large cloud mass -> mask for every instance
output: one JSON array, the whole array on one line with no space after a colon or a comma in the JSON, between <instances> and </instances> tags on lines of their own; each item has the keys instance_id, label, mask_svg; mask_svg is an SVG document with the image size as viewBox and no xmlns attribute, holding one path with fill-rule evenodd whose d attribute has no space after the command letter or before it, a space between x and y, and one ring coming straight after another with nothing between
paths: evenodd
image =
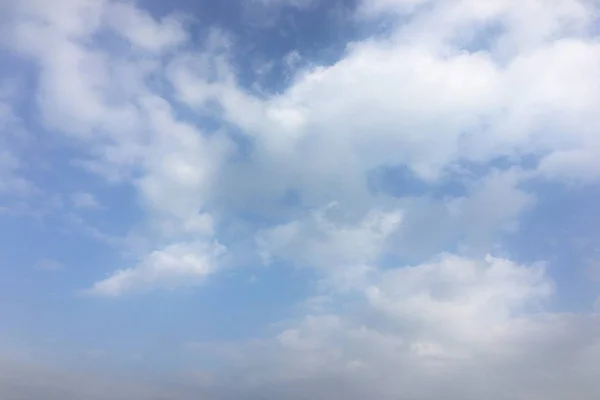
<instances>
[{"instance_id":1,"label":"large cloud mass","mask_svg":"<svg viewBox=\"0 0 600 400\"><path fill-rule=\"evenodd\" d=\"M316 273L315 297L306 300L303 314L277 324L273 337L232 343L201 343L194 346L199 358L216 353L227 368L205 372L211 378L160 394L130 389L138 399L185 397L269 399L472 399L509 400L596 399L600 390L600 324L594 312L560 313L551 307L556 285L543 260L533 263L516 261L499 239L518 230L521 215L536 205L535 183L548 182L566 187L600 183L600 49L596 2L581 0L366 0L358 4L350 20L370 26L383 19L391 26L389 31L349 43L338 61L320 65L317 59L301 64L282 91L259 90L241 82L235 37L214 27L200 39L192 31L194 20L178 13L157 18L133 2L112 0L24 0L0 3L2 49L35 67L35 90L26 99L44 133L24 132L16 107L15 90L0 90L0 195L25 198L45 195L23 172L25 147L17 138L45 134L68 144L75 155L69 162L106 181L131 186L144 216L117 245L133 262L82 288L88 296L115 297L204 284L221 271L261 263L271 268L305 268ZM53 398L43 393L67 393L67 398L125 399L123 393L104 392L100 383L85 388L66 375L26 364L0 379L0 390L15 399ZM312 1L268 1L259 7L317 7ZM92 194L81 192L72 197L79 208L100 208ZM385 185L391 175L400 181L393 190ZM22 384L32 374L40 378L35 385Z\"/></svg>"}]
</instances>

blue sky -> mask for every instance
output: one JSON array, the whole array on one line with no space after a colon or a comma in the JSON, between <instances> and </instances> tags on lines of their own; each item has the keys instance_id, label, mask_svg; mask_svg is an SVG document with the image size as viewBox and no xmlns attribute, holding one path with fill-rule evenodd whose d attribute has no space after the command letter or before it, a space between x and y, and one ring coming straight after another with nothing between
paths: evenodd
<instances>
[{"instance_id":1,"label":"blue sky","mask_svg":"<svg viewBox=\"0 0 600 400\"><path fill-rule=\"evenodd\" d=\"M600 50L596 4L582 0L456 0L261 0L237 1L22 0L0 2L0 391L16 399L230 399L370 398L383 399L528 399L596 398L600 368L600 214L596 208L600 194Z\"/></svg>"}]
</instances>

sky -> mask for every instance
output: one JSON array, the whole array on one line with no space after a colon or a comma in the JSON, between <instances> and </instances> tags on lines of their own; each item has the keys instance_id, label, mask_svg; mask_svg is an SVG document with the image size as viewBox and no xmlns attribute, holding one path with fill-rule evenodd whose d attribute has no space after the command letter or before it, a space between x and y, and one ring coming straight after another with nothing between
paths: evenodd
<instances>
[{"instance_id":1,"label":"sky","mask_svg":"<svg viewBox=\"0 0 600 400\"><path fill-rule=\"evenodd\" d=\"M600 4L591 0L87 0L0 0L0 392L5 400L230 400L372 399L391 400L522 400L597 399L600 392L600 45Z\"/></svg>"}]
</instances>

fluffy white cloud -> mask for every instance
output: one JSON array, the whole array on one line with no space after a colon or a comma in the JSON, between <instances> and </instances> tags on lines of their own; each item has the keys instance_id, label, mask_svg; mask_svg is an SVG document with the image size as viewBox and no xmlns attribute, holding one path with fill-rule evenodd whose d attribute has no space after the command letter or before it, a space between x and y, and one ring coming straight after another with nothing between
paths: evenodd
<instances>
[{"instance_id":1,"label":"fluffy white cloud","mask_svg":"<svg viewBox=\"0 0 600 400\"><path fill-rule=\"evenodd\" d=\"M510 334L511 324L514 318L532 307L540 306L539 302L546 299L552 292L552 285L548 280L540 266L522 267L508 260L495 258L488 255L481 261L473 261L450 255L442 255L438 261L423 265L386 271L381 277L381 282L368 288L365 293L371 305L387 314L391 318L409 326L415 331L416 336L426 339L451 340L473 346L478 342L495 343L502 340L505 334Z\"/></svg>"},{"instance_id":2,"label":"fluffy white cloud","mask_svg":"<svg viewBox=\"0 0 600 400\"><path fill-rule=\"evenodd\" d=\"M424 260L441 251L457 250L464 254L484 255L486 252L502 250L496 247L499 237L518 231L520 216L536 203L535 196L522 188L521 184L528 179L528 174L516 169L502 171L494 170L484 176L473 181L466 179L466 193L437 199L430 196L408 196L402 199L398 205L404 212L404 221L388 242L386 250L401 257L419 261Z\"/></svg>"},{"instance_id":3,"label":"fluffy white cloud","mask_svg":"<svg viewBox=\"0 0 600 400\"><path fill-rule=\"evenodd\" d=\"M176 276L188 274L191 281L214 270L216 258L211 255L221 246L213 243L214 217L204 209L216 172L229 151L230 143L221 134L208 137L194 125L181 121L175 116L172 105L150 87L148 78L162 80L161 57L187 42L187 32L180 17L168 16L158 21L131 2L91 0L67 0L57 7L35 0L28 0L5 8L11 20L4 27L3 44L23 56L34 61L39 68L39 88L35 97L44 126L50 131L69 136L80 157L74 162L111 181L127 182L138 189L140 202L148 216L147 221L131 234L145 236L143 249L136 250L141 261L137 267L115 273L109 283L99 281L97 293L122 294L130 288L174 286L170 274L162 270L156 254L166 254L183 263ZM109 51L96 44L97 34L110 31L121 37L126 50L132 46L139 51ZM71 198L76 207L94 207L97 201L85 193L76 193ZM13 171L18 168L17 158L7 152L2 158L5 169ZM189 261L182 252L190 254L195 261ZM211 253L200 261L204 252ZM191 262L196 268L185 268Z\"/></svg>"},{"instance_id":4,"label":"fluffy white cloud","mask_svg":"<svg viewBox=\"0 0 600 400\"><path fill-rule=\"evenodd\" d=\"M297 74L290 88L269 97L254 97L239 86L228 55L233 45L214 30L202 50L175 56L165 72L159 60L189 39L182 20L171 15L160 21L128 2L65 0L63 13L38 1L29 0L10 7L15 16L6 37L11 47L36 61L40 67L38 102L46 127L75 136L89 147L89 155L80 163L110 179L132 180L147 211L156 248L168 246L170 236L176 242L215 233L215 214L229 218L245 208L275 209L274 203L289 190L297 190L302 204L315 210L336 199L349 214L366 215L386 203L370 194L365 175L381 166L406 165L422 180L433 182L448 177L457 166L465 162L486 163L501 156L541 158L539 173L548 178L594 180L598 93L597 65L600 53L588 30L593 20L593 8L577 0L561 0L551 4L535 1L528 5L512 1L483 2L474 0L443 2L392 1L365 3L361 11L409 13L411 18L397 26L390 36L351 44L343 58L331 66L310 68ZM517 187L521 180L533 176L512 171L483 177L468 197L433 202L427 198L406 199L393 207L402 209L407 221L395 236L395 248L419 247L409 243L428 242L410 222L439 211L439 229L424 249L439 250L440 243L463 237L463 246L489 248L495 231L514 227L519 214L533 199ZM176 117L172 104L149 85L147 79L168 77L181 100L207 113L216 101L221 107L217 117L240 128L254 143L243 162L229 163L229 157L237 151L235 144L220 135L208 136L197 127ZM88 43L101 29L110 29L144 52L127 54L111 53ZM491 23L501 26L498 32L485 31ZM359 251L362 245L354 247L336 253ZM310 228L296 235L301 239L301 235L312 235ZM291 221L298 217L293 213L282 216ZM489 210L488 203L504 204ZM539 21L530 23L534 14Z\"/></svg>"},{"instance_id":5,"label":"fluffy white cloud","mask_svg":"<svg viewBox=\"0 0 600 400\"><path fill-rule=\"evenodd\" d=\"M536 201L521 185L530 179L596 182L599 176L600 46L592 33L597 5L579 0L456 0L381 0L364 2L356 17L369 18L393 12L399 17L390 34L349 44L344 56L332 65L312 66L296 73L290 86L275 94L256 96L240 86L230 54L235 48L225 35L215 30L199 49L180 51L192 37L177 16L158 21L129 2L62 0L60 8L43 1L26 0L10 7L14 16L2 42L39 66L39 86L35 97L45 127L77 141L84 166L109 180L127 182L134 188L147 219L131 234L145 236L138 264L113 272L92 286L87 294L106 296L200 284L222 267L226 240L219 235L220 223L238 219L245 210L272 217L268 227L246 224L242 234L256 240L257 250L267 263L313 267L324 283L312 302L321 313L288 323L269 341L239 346L232 368L223 374L224 387L211 388L218 398L369 398L528 399L595 398L598 391L600 325L596 314L571 315L555 313L543 306L554 288L542 265L525 266L507 259L480 255L494 248L497 233L518 229L519 215ZM370 192L367 177L373 170L404 165L427 186L457 180L467 188L465 195L407 195L400 199ZM131 52L112 52L94 43L96 33L107 29L122 39ZM381 261L389 254L428 261L399 269ZM13 154L0 152L0 171L14 172L20 164ZM210 114L223 128L209 134L193 120ZM240 131L247 148L226 136L230 125ZM185 122L180 116L184 105L199 113ZM284 196L297 193L297 205L281 205ZM512 168L488 167L500 158ZM460 254L431 257L446 248ZM521 165L524 158L541 161L535 166ZM177 103L166 96L173 88Z\"/></svg>"},{"instance_id":6,"label":"fluffy white cloud","mask_svg":"<svg viewBox=\"0 0 600 400\"><path fill-rule=\"evenodd\" d=\"M482 1L433 2L432 8L417 9L408 24L401 24L388 38L352 43L344 57L332 66L312 68L298 75L294 83L281 94L261 101L246 94L229 81L209 82L194 74L192 68L177 73L172 80L184 100L199 107L214 98L224 106L224 118L239 125L248 133L257 136L262 159L285 164L290 176L301 180L300 185L317 187L323 179L330 185L348 181L361 172L383 164L406 164L424 179L438 179L451 164L463 161L484 163L501 156L520 157L524 155L553 158L566 149L592 151L596 148L598 75L598 46L588 32L594 20L594 9L578 0L563 0L551 3L535 1L528 5L512 1L483 2ZM561 157L561 166L587 176L588 165ZM499 33L485 31L492 24L499 24ZM551 172L553 177L560 178L561 173ZM408 2L390 2L402 6ZM314 179L318 170L321 179Z\"/></svg>"},{"instance_id":7,"label":"fluffy white cloud","mask_svg":"<svg viewBox=\"0 0 600 400\"><path fill-rule=\"evenodd\" d=\"M147 51L154 53L160 53L183 44L188 40L188 34L183 25L183 21L172 15L166 17L158 22L147 12L138 8L134 5L130 3L118 2L109 2L105 15L106 23L126 38L135 46Z\"/></svg>"},{"instance_id":8,"label":"fluffy white cloud","mask_svg":"<svg viewBox=\"0 0 600 400\"><path fill-rule=\"evenodd\" d=\"M546 304L553 292L553 286L542 265L520 265L509 260L488 256L482 259L469 259L444 253L432 262L410 267L396 268L383 272L374 283L360 294L366 303L357 308L343 302L344 314L327 311L286 323L271 340L258 343L239 344L217 350L235 366L232 373L215 377L213 390L222 398L235 398L242 395L248 398L309 398L315 396L352 399L369 397L385 399L408 398L472 400L484 397L494 400L515 399L559 399L572 395L591 400L599 388L595 375L600 369L597 359L600 349L600 321L596 315L547 313ZM196 346L199 353L219 346ZM231 385L232 376L236 376L235 385ZM349 304L357 304L354 297Z\"/></svg>"},{"instance_id":9,"label":"fluffy white cloud","mask_svg":"<svg viewBox=\"0 0 600 400\"><path fill-rule=\"evenodd\" d=\"M90 295L114 297L133 292L198 285L223 268L223 260L232 250L219 231L222 221L231 222L248 210L271 217L270 227L243 226L266 263L314 268L321 280L316 296L306 302L316 313L276 325L281 328L272 338L256 343L236 343L227 369L189 398L340 398L489 400L595 399L599 390L600 326L597 314L568 315L553 312L546 304L554 290L542 264L527 265L483 254L495 248L497 233L515 231L522 212L535 204L535 196L521 187L529 179L596 182L599 170L600 47L591 32L597 8L593 3L574 0L456 0L365 0L356 17L369 18L395 13L399 17L390 35L352 43L339 61L298 71L289 87L274 95L255 96L239 85L230 53L236 49L223 33L214 30L201 49L181 51L192 37L180 17L169 16L159 21L132 3L103 0L61 0L59 6L40 0L25 0L6 7L13 17L1 40L40 68L36 100L44 127L76 141L81 164L110 181L127 182L134 188L147 218L131 232L142 237L136 264L111 272L85 292ZM404 165L428 186L457 181L467 189L465 195L406 195L401 198L371 193L367 177L374 169ZM197 124L180 118L181 105L165 95L173 88L179 101L222 123L222 130L208 134ZM0 391L22 397L61 396L66 390L44 383L42 395L33 392L38 385L7 384L0 373ZM0 150L0 177L14 177L22 163L14 153ZM129 50L110 51L93 42L103 29L117 35ZM388 255L428 261L392 268L383 260ZM244 150L224 132L233 124L251 144ZM94 387L81 391L88 397L125 398ZM71 199L80 206L94 206L94 198L81 192ZM279 205L289 192L297 194L297 205ZM513 167L490 169L488 163L500 158ZM7 121L13 110L0 107L0 123ZM265 1L269 4L307 5L305 1ZM524 157L542 161L532 168L520 163ZM15 190L9 179L1 179L0 190ZM458 253L431 257L446 248ZM142 391L136 397L149 398L155 395ZM230 255L247 261L247 253Z\"/></svg>"},{"instance_id":10,"label":"fluffy white cloud","mask_svg":"<svg viewBox=\"0 0 600 400\"><path fill-rule=\"evenodd\" d=\"M289 328L277 337L280 343L296 350L308 350L333 345L328 341L318 346L315 341L321 341L321 334L329 335L332 326L337 335L341 325L354 324L359 328L383 335L385 331L402 347L425 357L433 356L440 361L454 362L457 357L476 357L480 351L493 352L495 345L515 340L517 335L530 333L520 331L535 328L537 318L544 318L545 304L553 293L554 285L547 276L543 263L527 266L519 265L509 260L488 255L481 259L471 259L446 253L425 264L387 269L372 274L368 280L356 281L352 291L363 299L370 311L366 314L335 315L326 313L326 304L322 316L308 316L299 328ZM305 343L299 334L307 328L311 328ZM333 287L330 292L334 295L345 288ZM340 351L340 355L345 351L352 351L350 346Z\"/></svg>"},{"instance_id":11,"label":"fluffy white cloud","mask_svg":"<svg viewBox=\"0 0 600 400\"><path fill-rule=\"evenodd\" d=\"M99 50L88 48L79 41L90 38L100 28L104 5L103 1L70 0L63 2L62 7L50 7L44 2L28 0L14 7L12 24L5 37L5 43L16 51L35 60L40 66L40 85L36 96L45 124L50 128L77 137L90 138L96 130L102 127L104 132L123 132L135 124L136 116L134 106L122 103L120 108L109 100L109 96L118 86L111 75L111 66L108 55Z\"/></svg>"},{"instance_id":12,"label":"fluffy white cloud","mask_svg":"<svg viewBox=\"0 0 600 400\"><path fill-rule=\"evenodd\" d=\"M366 308L347 308L343 315L329 310L316 315L308 315L284 324L272 338L263 341L228 344L197 343L185 347L186 355L195 354L201 359L217 355L224 368L211 372L196 374L189 378L170 377L168 386L155 379L150 393L131 383L119 382L119 390L101 390L103 379L89 377L82 373L53 371L12 359L6 365L0 361L0 388L10 395L34 399L56 395L105 399L117 399L134 396L141 399L156 398L157 392L163 397L232 399L239 398L273 398L292 399L325 396L329 398L360 399L371 396L380 399L413 398L463 400L489 399L556 400L571 396L587 400L594 399L599 387L596 376L600 371L600 321L596 315L547 313L543 305L552 293L552 285L542 265L522 265L500 258L471 259L445 254L432 262L405 268L396 268L382 273L374 286L363 292Z\"/></svg>"},{"instance_id":13,"label":"fluffy white cloud","mask_svg":"<svg viewBox=\"0 0 600 400\"><path fill-rule=\"evenodd\" d=\"M402 214L397 211L385 212L378 210L372 210L357 222L349 223L346 216L337 212L338 206L334 203L323 209L315 211L306 220L287 223L258 233L256 240L263 260L268 263L279 260L298 266L317 268L329 278L336 287L353 287L358 284L363 284L365 277L376 263L378 258L382 255L387 239L401 224Z\"/></svg>"},{"instance_id":14,"label":"fluffy white cloud","mask_svg":"<svg viewBox=\"0 0 600 400\"><path fill-rule=\"evenodd\" d=\"M323 209L315 211L306 221L296 221L258 233L257 241L267 263L273 256L284 258L294 263L303 264L314 267L326 268L341 264L361 264L375 259L380 253L384 243L388 236L396 230L402 219L401 213L373 210L356 224L344 224L343 220L336 224L335 220L345 216L335 215L338 207L335 202Z\"/></svg>"},{"instance_id":15,"label":"fluffy white cloud","mask_svg":"<svg viewBox=\"0 0 600 400\"><path fill-rule=\"evenodd\" d=\"M204 282L205 278L216 270L218 259L224 253L225 248L219 244L200 242L171 244L163 249L154 251L148 255L135 267L116 271L106 279L96 283L86 293L91 295L110 296L118 296L133 291L146 290L156 288L163 288L172 289L178 286L187 285L197 285Z\"/></svg>"}]
</instances>

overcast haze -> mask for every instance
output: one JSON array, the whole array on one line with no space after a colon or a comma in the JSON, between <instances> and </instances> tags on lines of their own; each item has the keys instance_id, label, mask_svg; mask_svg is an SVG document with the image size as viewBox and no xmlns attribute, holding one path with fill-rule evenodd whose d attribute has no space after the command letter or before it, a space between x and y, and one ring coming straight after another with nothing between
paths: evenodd
<instances>
[{"instance_id":1,"label":"overcast haze","mask_svg":"<svg viewBox=\"0 0 600 400\"><path fill-rule=\"evenodd\" d=\"M414 400L594 400L600 393L600 3L590 0L0 0L0 397L4 400L236 399L263 400L339 399Z\"/></svg>"}]
</instances>

